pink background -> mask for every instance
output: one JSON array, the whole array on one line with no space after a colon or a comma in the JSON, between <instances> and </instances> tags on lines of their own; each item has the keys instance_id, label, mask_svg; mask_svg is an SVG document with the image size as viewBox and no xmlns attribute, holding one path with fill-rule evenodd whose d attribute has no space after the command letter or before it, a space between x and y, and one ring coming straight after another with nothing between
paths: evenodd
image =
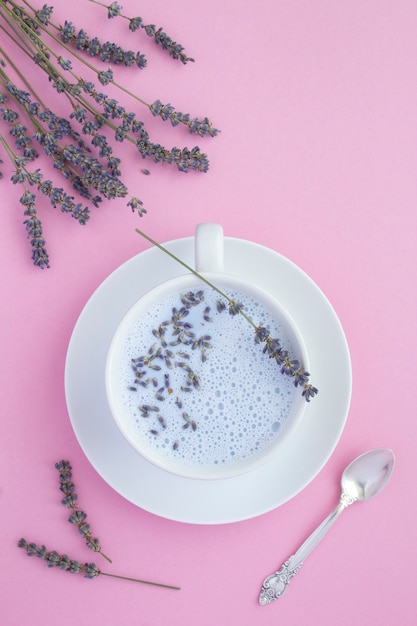
<instances>
[{"instance_id":1,"label":"pink background","mask_svg":"<svg viewBox=\"0 0 417 626\"><path fill-rule=\"evenodd\" d=\"M124 13L160 25L197 60L186 67L171 60L145 36L127 37L123 20L107 21L104 11L82 0L73 0L55 11L57 20L71 19L90 34L115 39L148 55L149 65L141 74L119 70L116 78L151 103L156 97L196 116L209 116L222 131L220 137L197 140L181 130L164 125L126 97L121 99L146 122L154 140L181 146L199 144L212 161L209 173L183 175L172 168L142 161L130 146L123 144L124 180L149 210L141 221L120 200L93 210L91 222L83 228L42 201L38 204L53 267L42 272L32 266L18 199L21 191L9 184L10 164L2 165L1 290L1 430L0 507L1 515L0 622L6 626L94 624L134 624L139 626L293 624L308 625L416 625L416 409L415 376L416 325L417 5L414 1L372 0L358 2L267 0L213 0L209 3L181 0L124 1ZM118 265L149 246L133 232L137 225L161 242L191 235L198 221L222 222L226 235L249 239L278 251L305 270L329 298L341 321L350 347L353 372L353 395L347 426L329 462L304 491L278 509L254 519L226 525L198 526L161 519L127 502L101 479L82 452L68 420L63 382L66 351L74 324L91 294ZM390 485L376 500L349 508L294 580L285 598L263 608L256 603L261 584L337 504L341 470L356 455L380 445L394 449L398 461ZM71 460L80 503L119 573L181 585L179 593L103 578L92 581L48 568L36 558L29 560L15 545L21 536L105 567L102 560L82 546L59 501L54 463L63 457ZM27 70L39 89L48 90L43 78ZM152 172L147 178L138 171L145 166Z\"/></svg>"}]
</instances>

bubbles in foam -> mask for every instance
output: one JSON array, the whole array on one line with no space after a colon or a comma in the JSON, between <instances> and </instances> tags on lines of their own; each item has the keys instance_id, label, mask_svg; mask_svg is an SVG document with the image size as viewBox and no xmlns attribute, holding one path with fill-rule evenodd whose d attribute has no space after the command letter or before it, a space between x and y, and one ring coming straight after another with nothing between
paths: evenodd
<instances>
[{"instance_id":1,"label":"bubbles in foam","mask_svg":"<svg viewBox=\"0 0 417 626\"><path fill-rule=\"evenodd\" d=\"M175 459L176 464L208 466L236 463L257 453L285 435L290 423L297 391L289 377L282 375L275 361L263 354L261 345L255 343L252 329L241 315L230 316L227 310L220 313L216 309L217 294L209 288L202 290L202 302L190 307L187 316L181 317L182 302L179 293L167 296L143 313L133 324L120 353L117 369L120 373L119 396L123 406L131 435L150 451L156 452L161 459ZM279 321L249 296L242 292L226 290L229 296L242 303L246 314L256 323L268 328L272 337L278 337L283 347L292 351L291 343Z\"/></svg>"}]
</instances>

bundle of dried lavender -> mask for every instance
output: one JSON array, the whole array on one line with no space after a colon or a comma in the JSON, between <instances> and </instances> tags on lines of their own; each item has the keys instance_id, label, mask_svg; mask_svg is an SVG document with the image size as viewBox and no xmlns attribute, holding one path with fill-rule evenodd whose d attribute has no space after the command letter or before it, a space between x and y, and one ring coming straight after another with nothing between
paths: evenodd
<instances>
[{"instance_id":1,"label":"bundle of dried lavender","mask_svg":"<svg viewBox=\"0 0 417 626\"><path fill-rule=\"evenodd\" d=\"M68 20L62 25L52 21L53 7L44 4L39 10L29 0L0 0L0 117L9 132L0 133L0 149L10 161L15 171L11 178L12 183L23 186L20 202L24 208L24 222L31 245L33 263L42 269L49 266L49 258L37 209L37 192L48 197L52 205L69 214L84 226L90 218L90 209L84 202L97 206L103 199L127 198L126 204L141 217L146 213L142 201L128 190L121 179L121 159L114 151L115 144L127 142L134 146L143 158L150 158L156 163L174 164L182 172L194 171L207 172L209 165L208 157L198 146L170 149L152 142L143 122L119 101L101 91L102 86L111 85L146 108L151 114L176 126L185 126L192 135L215 137L219 132L206 117L199 119L175 110L171 104L164 104L158 99L150 104L117 82L112 66L122 65L142 70L147 66L147 59L142 53L124 49L115 43L92 37ZM174 58L186 63L193 60L185 54L182 46L171 39L162 29L145 23L141 17L129 18L121 14L122 7L116 2L107 5L91 0L86 0L106 7L109 19L118 16L128 20L130 32L143 31ZM26 61L47 75L49 87L62 95L66 109L53 111L28 81L28 69L13 61L15 51L25 54ZM52 162L54 167L74 190L75 195L71 195L52 180L45 180L40 167L34 169L33 164L41 155ZM85 75L74 68L74 60L83 64ZM107 69L95 64L107 63ZM114 143L108 138L114 136Z\"/></svg>"}]
</instances>

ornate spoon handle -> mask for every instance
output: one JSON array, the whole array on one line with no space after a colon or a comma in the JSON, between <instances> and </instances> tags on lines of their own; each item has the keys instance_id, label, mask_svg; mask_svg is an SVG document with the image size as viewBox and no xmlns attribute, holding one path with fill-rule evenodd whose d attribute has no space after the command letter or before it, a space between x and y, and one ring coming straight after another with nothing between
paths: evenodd
<instances>
[{"instance_id":1,"label":"ornate spoon handle","mask_svg":"<svg viewBox=\"0 0 417 626\"><path fill-rule=\"evenodd\" d=\"M357 500L342 492L339 504L330 514L313 532L304 542L300 547L295 554L290 557L281 567L278 571L270 575L264 580L260 594L259 601L260 605L266 605L283 596L287 589L291 579L301 567L304 561L320 542L330 529L346 507Z\"/></svg>"}]
</instances>

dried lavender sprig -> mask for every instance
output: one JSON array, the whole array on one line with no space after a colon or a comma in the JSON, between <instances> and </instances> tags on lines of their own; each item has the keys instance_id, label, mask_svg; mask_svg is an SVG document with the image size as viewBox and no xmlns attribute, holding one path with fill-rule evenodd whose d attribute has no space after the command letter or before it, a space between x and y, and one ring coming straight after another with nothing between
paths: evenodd
<instances>
[{"instance_id":1,"label":"dried lavender sprig","mask_svg":"<svg viewBox=\"0 0 417 626\"><path fill-rule=\"evenodd\" d=\"M23 184L24 192L19 201L24 206L24 215L27 219L23 222L26 228L27 236L30 241L32 252L32 258L34 265L42 269L49 268L49 256L45 244L45 240L43 234L42 223L38 217L35 202L36 196L26 188L26 183L32 184L32 177L37 174L30 174L24 167L20 167L20 165L24 166L28 159L24 157L18 158L13 152L4 137L0 133L0 142L3 146L12 163L16 166L16 171L11 178L13 184Z\"/></svg>"},{"instance_id":2,"label":"dried lavender sprig","mask_svg":"<svg viewBox=\"0 0 417 626\"><path fill-rule=\"evenodd\" d=\"M1 106L2 104L6 103L7 97L6 95L0 92L0 115L4 122L8 124L9 128L9 133L14 139L16 148L22 152L24 157L29 160L35 160L39 155L35 148L31 144L33 143L27 133L27 128L21 123L19 115L15 110L7 106Z\"/></svg>"},{"instance_id":3,"label":"dried lavender sprig","mask_svg":"<svg viewBox=\"0 0 417 626\"><path fill-rule=\"evenodd\" d=\"M202 120L198 120L197 118L191 119L189 114L185 114L176 111L174 107L170 104L163 104L160 100L156 100L149 107L152 113L156 117L160 116L163 121L170 120L172 125L175 126L182 124L186 125L191 134L197 134L202 137L206 135L213 137L217 135L220 131L218 129L214 128L210 120L206 117Z\"/></svg>"},{"instance_id":4,"label":"dried lavender sprig","mask_svg":"<svg viewBox=\"0 0 417 626\"><path fill-rule=\"evenodd\" d=\"M66 495L61 501L63 505L72 510L72 513L68 519L70 523L75 525L85 540L87 547L103 556L109 563L113 562L110 558L102 552L101 547L97 538L93 538L89 524L85 521L87 516L85 512L76 507L77 497L75 493L75 486L72 480L71 465L69 461L65 460L55 463L55 467L59 473L60 490Z\"/></svg>"},{"instance_id":5,"label":"dried lavender sprig","mask_svg":"<svg viewBox=\"0 0 417 626\"><path fill-rule=\"evenodd\" d=\"M24 549L28 556L36 556L46 561L49 568L57 567L71 573L78 573L83 574L85 578L91 579L96 578L100 575L164 588L176 590L180 590L180 587L159 583L119 575L103 572L93 563L84 563L71 559L65 554L60 555L57 551L47 551L45 545L38 546L35 542L28 543L23 537L18 542L18 547Z\"/></svg>"},{"instance_id":6,"label":"dried lavender sprig","mask_svg":"<svg viewBox=\"0 0 417 626\"><path fill-rule=\"evenodd\" d=\"M265 328L255 324L251 318L245 313L243 305L231 298L214 284L177 256L142 231L136 228L135 231L153 245L172 258L216 292L226 300L228 304L229 314L233 316L239 314L252 326L255 332L255 343L265 343L266 348L263 350L268 353L271 358L275 358L277 364L281 365L281 373L289 376L293 378L295 387L299 386L303 389L302 395L305 399L308 402L317 395L318 389L309 382L309 373L304 371L298 360L291 360L287 352L284 354L278 340L269 338L269 331ZM278 347L275 351L271 352L271 346ZM222 307L218 306L218 311L221 313Z\"/></svg>"},{"instance_id":7,"label":"dried lavender sprig","mask_svg":"<svg viewBox=\"0 0 417 626\"><path fill-rule=\"evenodd\" d=\"M196 171L207 173L209 167L209 163L206 153L201 153L198 145L191 149L186 148L180 149L175 147L169 150L160 145L139 139L136 143L138 149L143 158L151 157L155 163L164 162L170 164L176 164L180 172L188 173L190 169Z\"/></svg>"},{"instance_id":8,"label":"dried lavender sprig","mask_svg":"<svg viewBox=\"0 0 417 626\"><path fill-rule=\"evenodd\" d=\"M32 251L32 259L35 266L38 266L42 269L49 266L49 256L45 246L45 240L43 237L43 233L41 221L38 218L35 203L36 196L27 190L26 190L20 199L20 203L25 207L24 215L28 217L24 222L27 231L27 235L30 240Z\"/></svg>"},{"instance_id":9,"label":"dried lavender sprig","mask_svg":"<svg viewBox=\"0 0 417 626\"><path fill-rule=\"evenodd\" d=\"M147 62L146 57L138 51L136 53L130 50L126 51L116 44L108 41L101 43L97 36L91 39L83 28L77 31L73 23L69 21L65 21L64 26L57 27L61 38L63 42L72 45L78 50L86 52L91 57L99 57L101 61L116 65L122 64L128 67L135 65L140 69L146 68Z\"/></svg>"},{"instance_id":10,"label":"dried lavender sprig","mask_svg":"<svg viewBox=\"0 0 417 626\"><path fill-rule=\"evenodd\" d=\"M153 37L156 44L161 46L164 50L168 51L169 55L176 60L180 60L184 65L188 62L194 62L193 58L189 57L185 54L183 46L173 40L164 32L162 28L157 28L155 25L151 24L146 25L141 17L137 17L131 18L121 14L122 6L117 2L112 2L109 6L97 0L88 0L107 9L108 18L111 19L119 16L129 21L129 29L133 32L142 28L149 37Z\"/></svg>"}]
</instances>

